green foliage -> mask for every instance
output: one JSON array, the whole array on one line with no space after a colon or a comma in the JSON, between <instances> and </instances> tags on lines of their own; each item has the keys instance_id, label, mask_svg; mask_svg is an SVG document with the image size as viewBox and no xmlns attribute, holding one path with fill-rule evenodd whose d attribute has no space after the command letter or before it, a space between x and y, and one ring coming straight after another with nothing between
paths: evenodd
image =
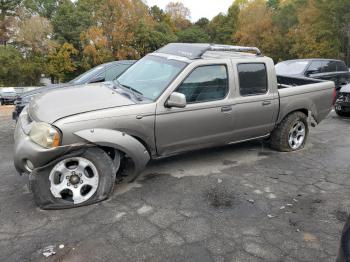
<instances>
[{"instance_id":1,"label":"green foliage","mask_svg":"<svg viewBox=\"0 0 350 262\"><path fill-rule=\"evenodd\" d=\"M148 25L142 20L136 25L135 36L135 49L137 50L141 57L148 53L158 49L168 43L173 42L177 40L176 36L171 31L169 27L167 30L156 30L162 28L154 28ZM164 26L167 27L166 23Z\"/></svg>"},{"instance_id":2,"label":"green foliage","mask_svg":"<svg viewBox=\"0 0 350 262\"><path fill-rule=\"evenodd\" d=\"M211 42L223 44L231 44L235 42L234 35L237 29L239 9L239 7L235 2L229 9L227 15L222 14L222 13L214 17L210 22L208 26L209 35L210 35Z\"/></svg>"},{"instance_id":3,"label":"green foliage","mask_svg":"<svg viewBox=\"0 0 350 262\"><path fill-rule=\"evenodd\" d=\"M19 51L15 48L11 46L0 46L0 65L1 63L0 72L0 86L10 86L19 84L21 76L19 71L18 69L21 64L23 60L23 59Z\"/></svg>"},{"instance_id":4,"label":"green foliage","mask_svg":"<svg viewBox=\"0 0 350 262\"><path fill-rule=\"evenodd\" d=\"M57 0L24 0L23 3L24 6L29 10L35 14L46 18L51 19L55 12L59 3L59 1Z\"/></svg>"},{"instance_id":5,"label":"green foliage","mask_svg":"<svg viewBox=\"0 0 350 262\"><path fill-rule=\"evenodd\" d=\"M0 0L0 11L1 9L0 15L0 19L3 20L5 16L11 16L15 14L16 10L21 2L21 0Z\"/></svg>"},{"instance_id":6,"label":"green foliage","mask_svg":"<svg viewBox=\"0 0 350 262\"><path fill-rule=\"evenodd\" d=\"M190 27L177 33L178 39L179 42L192 43L205 43L209 42L209 36L203 29L198 26L192 26Z\"/></svg>"},{"instance_id":7,"label":"green foliage","mask_svg":"<svg viewBox=\"0 0 350 262\"><path fill-rule=\"evenodd\" d=\"M46 69L46 73L52 78L53 82L64 81L66 75L76 70L76 66L73 57L78 54L78 51L74 48L72 44L65 43L62 45L57 47L50 52L47 58Z\"/></svg>"},{"instance_id":8,"label":"green foliage","mask_svg":"<svg viewBox=\"0 0 350 262\"><path fill-rule=\"evenodd\" d=\"M41 72L41 61L40 57L33 57L25 59L19 51L15 48L11 46L0 46L0 65L1 63L0 72L0 86L3 86L38 85L39 83Z\"/></svg>"},{"instance_id":9,"label":"green foliage","mask_svg":"<svg viewBox=\"0 0 350 262\"><path fill-rule=\"evenodd\" d=\"M75 4L70 0L62 0L59 5L52 19L52 23L54 31L54 37L58 42L62 44L66 42L73 44L74 48L80 49L80 34L85 31L91 26L93 25L94 16L90 15L95 11L93 9L97 4L91 0L80 0Z\"/></svg>"},{"instance_id":10,"label":"green foliage","mask_svg":"<svg viewBox=\"0 0 350 262\"><path fill-rule=\"evenodd\" d=\"M201 18L196 22L193 24L205 30L209 29L208 28L208 26L210 22L208 19L203 17L204 18Z\"/></svg>"},{"instance_id":11,"label":"green foliage","mask_svg":"<svg viewBox=\"0 0 350 262\"><path fill-rule=\"evenodd\" d=\"M219 14L212 19L202 18L194 23L190 21L190 10L179 1L171 2L163 10L157 6L148 7L144 0L0 0L0 85L25 85L38 84L41 74L49 75L54 81L65 81L93 66L109 61L123 59L139 58L170 42L186 42L195 43L208 42L222 44L234 44L260 47L264 54L272 57L275 62L294 58L325 57L343 59L350 64L350 0L235 0L226 12Z\"/></svg>"}]
</instances>

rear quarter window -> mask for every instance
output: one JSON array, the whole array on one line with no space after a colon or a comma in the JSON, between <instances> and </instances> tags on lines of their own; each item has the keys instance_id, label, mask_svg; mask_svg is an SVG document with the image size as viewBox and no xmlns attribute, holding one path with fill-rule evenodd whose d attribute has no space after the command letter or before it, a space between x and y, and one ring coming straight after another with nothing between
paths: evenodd
<instances>
[{"instance_id":1,"label":"rear quarter window","mask_svg":"<svg viewBox=\"0 0 350 262\"><path fill-rule=\"evenodd\" d=\"M324 67L324 72L336 72L337 70L337 62L335 61L327 61Z\"/></svg>"},{"instance_id":2,"label":"rear quarter window","mask_svg":"<svg viewBox=\"0 0 350 262\"><path fill-rule=\"evenodd\" d=\"M268 89L266 64L262 63L245 63L243 64L239 64L237 65L239 80L239 87L240 95L242 96L261 95L267 93Z\"/></svg>"},{"instance_id":3,"label":"rear quarter window","mask_svg":"<svg viewBox=\"0 0 350 262\"><path fill-rule=\"evenodd\" d=\"M339 61L336 63L337 71L348 71L348 69L344 62L340 61Z\"/></svg>"}]
</instances>

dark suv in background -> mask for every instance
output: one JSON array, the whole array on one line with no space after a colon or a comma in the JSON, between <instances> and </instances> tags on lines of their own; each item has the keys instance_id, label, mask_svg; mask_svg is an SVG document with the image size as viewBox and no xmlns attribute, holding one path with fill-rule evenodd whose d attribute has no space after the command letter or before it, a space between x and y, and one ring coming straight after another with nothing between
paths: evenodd
<instances>
[{"instance_id":1,"label":"dark suv in background","mask_svg":"<svg viewBox=\"0 0 350 262\"><path fill-rule=\"evenodd\" d=\"M23 109L32 99L35 96L44 92L64 87L80 85L92 83L111 81L117 78L124 72L133 64L135 63L135 60L124 60L120 61L116 61L103 64L97 66L80 75L67 83L52 85L35 89L24 93L16 99L15 104L16 106L12 116L15 121Z\"/></svg>"},{"instance_id":2,"label":"dark suv in background","mask_svg":"<svg viewBox=\"0 0 350 262\"><path fill-rule=\"evenodd\" d=\"M277 75L283 75L297 77L308 77L313 78L333 81L335 82L337 91L344 85L350 82L350 73L348 68L344 62L340 60L326 59L298 59L294 60L289 60L281 62L276 65L276 71Z\"/></svg>"}]
</instances>

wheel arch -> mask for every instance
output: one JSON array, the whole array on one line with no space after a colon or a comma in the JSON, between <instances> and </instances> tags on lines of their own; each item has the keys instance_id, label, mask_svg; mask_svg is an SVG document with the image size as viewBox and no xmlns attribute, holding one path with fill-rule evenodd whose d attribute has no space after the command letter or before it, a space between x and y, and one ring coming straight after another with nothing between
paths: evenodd
<instances>
[{"instance_id":1,"label":"wheel arch","mask_svg":"<svg viewBox=\"0 0 350 262\"><path fill-rule=\"evenodd\" d=\"M134 163L135 167L133 176L135 176L141 172L150 160L150 152L148 147L146 143L141 139L116 130L104 129L97 128L95 129L82 130L75 132L75 136L76 135L91 143L95 144L102 147L107 147L116 149L124 153L130 157Z\"/></svg>"},{"instance_id":2,"label":"wheel arch","mask_svg":"<svg viewBox=\"0 0 350 262\"><path fill-rule=\"evenodd\" d=\"M300 112L304 114L308 117L311 115L313 116L313 111L309 109L304 107L299 107L301 108L294 108L289 111L287 111L282 114L280 113L277 124L281 123L283 119L284 119L290 115L296 112Z\"/></svg>"}]
</instances>

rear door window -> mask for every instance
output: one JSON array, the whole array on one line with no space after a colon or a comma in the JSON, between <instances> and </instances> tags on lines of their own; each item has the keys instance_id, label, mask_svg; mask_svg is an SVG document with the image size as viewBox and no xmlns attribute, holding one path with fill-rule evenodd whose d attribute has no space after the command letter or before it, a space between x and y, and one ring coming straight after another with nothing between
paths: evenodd
<instances>
[{"instance_id":1,"label":"rear door window","mask_svg":"<svg viewBox=\"0 0 350 262\"><path fill-rule=\"evenodd\" d=\"M324 67L324 72L336 72L337 70L337 65L336 67L337 62L335 61L326 61L326 63Z\"/></svg>"},{"instance_id":2,"label":"rear door window","mask_svg":"<svg viewBox=\"0 0 350 262\"><path fill-rule=\"evenodd\" d=\"M260 95L267 93L268 89L268 82L266 66L264 63L246 63L237 65L238 70L239 82L239 88L241 96L245 96Z\"/></svg>"},{"instance_id":3,"label":"rear door window","mask_svg":"<svg viewBox=\"0 0 350 262\"><path fill-rule=\"evenodd\" d=\"M341 61L337 61L336 63L337 71L348 71L348 69L345 64L345 63Z\"/></svg>"}]
</instances>

